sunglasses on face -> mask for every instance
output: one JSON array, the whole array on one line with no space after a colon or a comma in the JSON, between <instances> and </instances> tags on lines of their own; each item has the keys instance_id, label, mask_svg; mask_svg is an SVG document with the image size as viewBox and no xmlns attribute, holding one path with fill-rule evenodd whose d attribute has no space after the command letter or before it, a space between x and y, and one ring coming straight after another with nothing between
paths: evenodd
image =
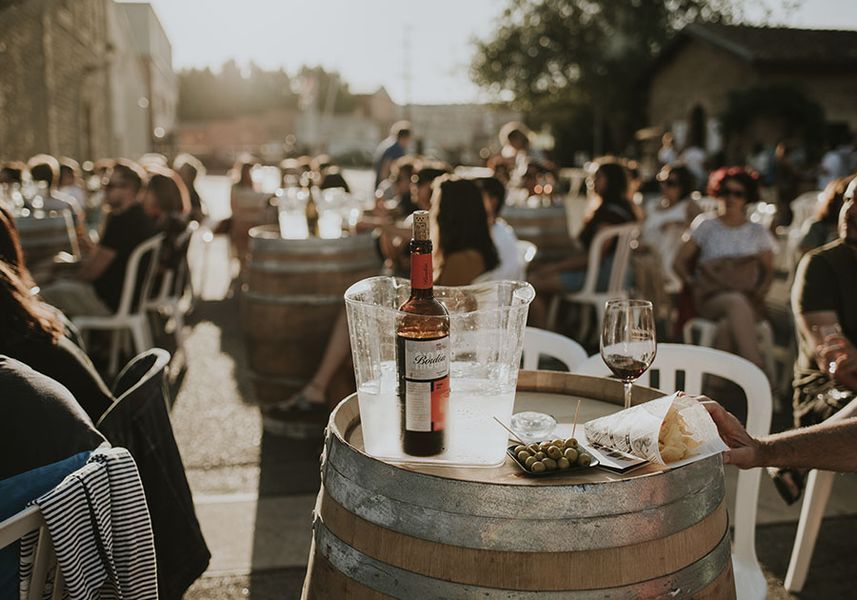
<instances>
[{"instance_id":1,"label":"sunglasses on face","mask_svg":"<svg viewBox=\"0 0 857 600\"><path fill-rule=\"evenodd\" d=\"M727 198L725 197L745 198L745 194L744 190L732 188L723 188L718 192L718 197Z\"/></svg>"}]
</instances>

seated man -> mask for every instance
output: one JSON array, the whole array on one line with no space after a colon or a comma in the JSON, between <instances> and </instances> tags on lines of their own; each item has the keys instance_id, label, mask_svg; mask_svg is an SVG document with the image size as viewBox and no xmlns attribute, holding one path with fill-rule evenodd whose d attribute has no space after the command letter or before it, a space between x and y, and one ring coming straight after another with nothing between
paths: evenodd
<instances>
[{"instance_id":1,"label":"seated man","mask_svg":"<svg viewBox=\"0 0 857 600\"><path fill-rule=\"evenodd\" d=\"M113 167L105 188L105 199L110 209L100 243L91 248L74 278L60 280L42 289L42 296L48 302L59 308L68 316L88 315L97 316L108 316L117 310L121 296L127 265L131 254L137 246L158 233L155 225L146 214L140 200L146 174L133 162L119 160ZM144 266L142 264L138 278L142 279Z\"/></svg>"},{"instance_id":2,"label":"seated man","mask_svg":"<svg viewBox=\"0 0 857 600\"><path fill-rule=\"evenodd\" d=\"M857 181L852 181L845 193L845 200L839 214L838 225L838 239L805 255L798 267L792 292L792 306L799 336L799 352L795 367L794 390L794 411L796 427L818 424L836 414L857 397L857 204L854 197ZM786 501L791 503L799 498L803 485L803 473L796 470L780 470L774 474L774 481ZM848 414L839 414L837 418L845 418Z\"/></svg>"}]
</instances>

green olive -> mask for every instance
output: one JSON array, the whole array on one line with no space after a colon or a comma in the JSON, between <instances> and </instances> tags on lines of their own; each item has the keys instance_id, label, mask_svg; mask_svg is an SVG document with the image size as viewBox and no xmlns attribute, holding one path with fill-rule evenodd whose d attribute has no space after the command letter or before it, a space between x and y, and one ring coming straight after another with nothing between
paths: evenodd
<instances>
[{"instance_id":1,"label":"green olive","mask_svg":"<svg viewBox=\"0 0 857 600\"><path fill-rule=\"evenodd\" d=\"M556 446L552 446L547 449L547 454L551 459L558 460L562 455L562 451Z\"/></svg>"},{"instance_id":2,"label":"green olive","mask_svg":"<svg viewBox=\"0 0 857 600\"><path fill-rule=\"evenodd\" d=\"M564 457L560 457L557 461L557 465L560 470L564 470L569 469L571 464L569 460Z\"/></svg>"},{"instance_id":3,"label":"green olive","mask_svg":"<svg viewBox=\"0 0 857 600\"><path fill-rule=\"evenodd\" d=\"M542 461L545 467L548 471L552 471L557 469L557 463L554 459L548 458L546 458Z\"/></svg>"},{"instance_id":4,"label":"green olive","mask_svg":"<svg viewBox=\"0 0 857 600\"><path fill-rule=\"evenodd\" d=\"M564 454L564 458L565 458L571 463L576 463L578 456L578 452L574 447L570 447L565 450Z\"/></svg>"},{"instance_id":5,"label":"green olive","mask_svg":"<svg viewBox=\"0 0 857 600\"><path fill-rule=\"evenodd\" d=\"M529 456L525 461L525 465L528 469L532 469L533 464L537 462L537 459L533 456Z\"/></svg>"},{"instance_id":6,"label":"green olive","mask_svg":"<svg viewBox=\"0 0 857 600\"><path fill-rule=\"evenodd\" d=\"M588 453L582 452L579 456L577 460L577 464L581 466L587 467L591 464L592 458Z\"/></svg>"},{"instance_id":7,"label":"green olive","mask_svg":"<svg viewBox=\"0 0 857 600\"><path fill-rule=\"evenodd\" d=\"M536 473L543 472L546 470L545 464L541 461L537 461L532 465L531 470Z\"/></svg>"},{"instance_id":8,"label":"green olive","mask_svg":"<svg viewBox=\"0 0 857 600\"><path fill-rule=\"evenodd\" d=\"M546 441L539 444L539 449L546 452L549 447L551 446L551 442L547 441Z\"/></svg>"},{"instance_id":9,"label":"green olive","mask_svg":"<svg viewBox=\"0 0 857 600\"><path fill-rule=\"evenodd\" d=\"M526 449L532 453L533 454L537 453L540 449L538 444L533 443L528 445Z\"/></svg>"},{"instance_id":10,"label":"green olive","mask_svg":"<svg viewBox=\"0 0 857 600\"><path fill-rule=\"evenodd\" d=\"M546 454L545 452L540 451L533 455L537 458L536 459L540 461L545 459L547 455Z\"/></svg>"},{"instance_id":11,"label":"green olive","mask_svg":"<svg viewBox=\"0 0 857 600\"><path fill-rule=\"evenodd\" d=\"M528 450L527 449L527 447L523 445L516 445L513 451L516 455L522 451Z\"/></svg>"},{"instance_id":12,"label":"green olive","mask_svg":"<svg viewBox=\"0 0 857 600\"><path fill-rule=\"evenodd\" d=\"M578 443L576 439L574 438L570 438L565 441L565 448L576 448L578 447Z\"/></svg>"},{"instance_id":13,"label":"green olive","mask_svg":"<svg viewBox=\"0 0 857 600\"><path fill-rule=\"evenodd\" d=\"M552 444L560 449L564 449L564 441L560 439L556 439L551 442Z\"/></svg>"},{"instance_id":14,"label":"green olive","mask_svg":"<svg viewBox=\"0 0 857 600\"><path fill-rule=\"evenodd\" d=\"M530 453L525 450L523 450L519 452L518 451L517 456L518 460L522 462L526 461L527 458L531 456Z\"/></svg>"}]
</instances>

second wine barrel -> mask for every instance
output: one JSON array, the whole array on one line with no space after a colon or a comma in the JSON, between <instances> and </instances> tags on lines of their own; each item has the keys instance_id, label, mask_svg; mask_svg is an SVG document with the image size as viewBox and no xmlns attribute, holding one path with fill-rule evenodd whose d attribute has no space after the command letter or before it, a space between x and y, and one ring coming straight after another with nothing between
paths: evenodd
<instances>
[{"instance_id":1,"label":"second wine barrel","mask_svg":"<svg viewBox=\"0 0 857 600\"><path fill-rule=\"evenodd\" d=\"M356 394L342 402L330 418L322 468L323 484L315 509L314 536L303 594L303 600L400 598L509 599L517 600L687 598L710 600L735 598L722 462L718 455L670 471L651 465L630 473L616 474L597 469L544 478L529 478L508 461L495 469L401 466L374 459L364 452ZM570 424L578 398L582 399L581 421L616 411L622 404L622 389L619 381L560 373L523 371L519 377L516 410L540 410L557 415L559 421ZM640 402L660 396L659 391L636 387L634 400Z\"/></svg>"},{"instance_id":2,"label":"second wine barrel","mask_svg":"<svg viewBox=\"0 0 857 600\"><path fill-rule=\"evenodd\" d=\"M71 215L68 211L64 211L40 217L20 217L15 220L26 262L29 268L34 268L38 263L52 259L58 252L67 252L75 257L79 255L78 245Z\"/></svg>"},{"instance_id":3,"label":"second wine barrel","mask_svg":"<svg viewBox=\"0 0 857 600\"><path fill-rule=\"evenodd\" d=\"M241 318L249 363L257 401L264 405L286 400L305 385L317 369L337 319L344 314L343 294L350 285L364 278L378 275L381 265L371 235L359 235L334 239L313 238L301 240L281 239L277 226L261 226L249 230L249 253L243 271ZM336 398L354 389L353 374L350 361L346 360L339 383L331 387L329 394ZM297 422L293 428L294 437L318 435L324 426L323 422L304 426Z\"/></svg>"}]
</instances>

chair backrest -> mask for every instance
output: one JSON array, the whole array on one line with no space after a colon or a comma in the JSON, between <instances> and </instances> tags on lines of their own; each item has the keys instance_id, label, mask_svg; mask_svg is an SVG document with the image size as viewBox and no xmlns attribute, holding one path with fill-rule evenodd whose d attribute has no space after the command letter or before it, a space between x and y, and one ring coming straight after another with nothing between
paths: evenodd
<instances>
[{"instance_id":1,"label":"chair backrest","mask_svg":"<svg viewBox=\"0 0 857 600\"><path fill-rule=\"evenodd\" d=\"M523 349L523 369L530 370L538 369L538 361L541 354L561 361L567 366L568 370L573 372L578 365L587 359L587 353L579 343L567 337L553 332L531 327L526 327Z\"/></svg>"},{"instance_id":2,"label":"chair backrest","mask_svg":"<svg viewBox=\"0 0 857 600\"><path fill-rule=\"evenodd\" d=\"M537 246L533 242L522 240L517 240L517 248L520 261L524 268L525 271L537 254L538 250Z\"/></svg>"},{"instance_id":3,"label":"chair backrest","mask_svg":"<svg viewBox=\"0 0 857 600\"><path fill-rule=\"evenodd\" d=\"M777 212L777 208L775 204L762 201L748 206L747 209L748 218L752 222L761 224L765 229L770 229Z\"/></svg>"},{"instance_id":4,"label":"chair backrest","mask_svg":"<svg viewBox=\"0 0 857 600\"><path fill-rule=\"evenodd\" d=\"M652 371L659 371L659 389L669 393L677 390L679 372L684 372L683 390L690 394L697 395L701 393L703 374L711 374L733 382L742 388L747 399L747 415L746 428L749 434L756 438L767 435L770 431L772 412L772 394L768 379L764 372L752 363L736 355L710 348L680 344L658 344L656 357L650 370L637 381L642 385L650 385ZM734 544L733 553L741 559L757 565L755 546L755 530L761 469L740 471L738 478L734 524ZM599 355L595 355L579 366L574 372L582 375L605 376L611 373Z\"/></svg>"},{"instance_id":5,"label":"chair backrest","mask_svg":"<svg viewBox=\"0 0 857 600\"><path fill-rule=\"evenodd\" d=\"M39 535L29 576L29 590L27 596L27 600L42 600L43 595L49 574L56 564L56 556L48 529L40 509L35 506L31 506L12 516L0 523L0 549L4 548L19 541L32 532L38 531ZM55 569L53 588L51 600L61 600L64 596L65 587L62 573L60 569Z\"/></svg>"},{"instance_id":6,"label":"chair backrest","mask_svg":"<svg viewBox=\"0 0 857 600\"><path fill-rule=\"evenodd\" d=\"M620 293L626 289L626 280L632 247L632 243L640 236L640 226L634 222L627 224L605 227L598 231L590 245L586 277L580 294L592 294L601 291L597 289L600 267L605 248L615 241L613 261L606 293L611 294Z\"/></svg>"},{"instance_id":7,"label":"chair backrest","mask_svg":"<svg viewBox=\"0 0 857 600\"><path fill-rule=\"evenodd\" d=\"M129 361L116 378L113 385L112 391L117 400L98 421L98 427L104 421L110 411L121 401L135 394L145 393L148 387L161 384L170 359L170 354L165 350L158 348L153 348L140 354Z\"/></svg>"},{"instance_id":8,"label":"chair backrest","mask_svg":"<svg viewBox=\"0 0 857 600\"><path fill-rule=\"evenodd\" d=\"M821 191L812 191L801 194L791 202L792 218L791 228L799 230L805 222L811 218L818 208L820 201Z\"/></svg>"},{"instance_id":9,"label":"chair backrest","mask_svg":"<svg viewBox=\"0 0 857 600\"><path fill-rule=\"evenodd\" d=\"M116 312L116 316L127 316L135 309L135 300L139 298L139 305L143 305L143 299L149 297L153 281L158 268L158 260L162 243L164 238L164 234L157 234L137 246L132 252L127 263L119 305ZM142 267L146 270L143 276L139 278L139 272ZM138 281L140 281L139 294L136 293ZM143 265L143 260L148 256L148 262Z\"/></svg>"},{"instance_id":10,"label":"chair backrest","mask_svg":"<svg viewBox=\"0 0 857 600\"><path fill-rule=\"evenodd\" d=\"M146 305L157 305L166 301L171 298L181 298L187 288L189 272L187 257L192 236L200 226L196 221L191 221L183 232L173 240L177 254L175 268L171 268L165 271L161 277L160 286L155 297L148 301ZM165 237L164 244L169 240Z\"/></svg>"}]
</instances>

